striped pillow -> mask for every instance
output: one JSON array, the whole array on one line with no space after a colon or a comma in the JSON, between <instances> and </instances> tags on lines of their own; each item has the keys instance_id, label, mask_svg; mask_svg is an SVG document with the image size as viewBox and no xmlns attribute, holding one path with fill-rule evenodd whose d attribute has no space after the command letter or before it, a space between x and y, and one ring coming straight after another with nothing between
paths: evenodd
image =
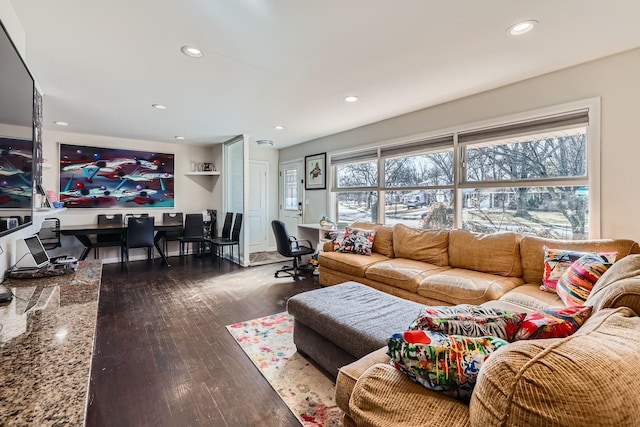
<instances>
[{"instance_id":1,"label":"striped pillow","mask_svg":"<svg viewBox=\"0 0 640 427\"><path fill-rule=\"evenodd\" d=\"M583 323L589 318L593 310L592 306L574 306L571 307L547 309L529 313L521 324L514 338L514 341L523 340L555 338L563 338L571 335L578 330Z\"/></svg>"},{"instance_id":2,"label":"striped pillow","mask_svg":"<svg viewBox=\"0 0 640 427\"><path fill-rule=\"evenodd\" d=\"M563 274L557 284L556 291L566 306L570 306L583 305L597 281L612 264L607 257L599 254L591 253L583 256L574 262Z\"/></svg>"}]
</instances>

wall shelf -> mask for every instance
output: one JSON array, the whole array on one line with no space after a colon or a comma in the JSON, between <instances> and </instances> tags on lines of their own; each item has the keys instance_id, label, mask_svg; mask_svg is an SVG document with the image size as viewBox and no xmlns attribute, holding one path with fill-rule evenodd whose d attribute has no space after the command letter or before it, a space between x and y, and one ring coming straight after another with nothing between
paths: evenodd
<instances>
[{"instance_id":1,"label":"wall shelf","mask_svg":"<svg viewBox=\"0 0 640 427\"><path fill-rule=\"evenodd\" d=\"M220 171L199 171L197 172L185 172L184 175L187 176L218 176L220 175Z\"/></svg>"}]
</instances>

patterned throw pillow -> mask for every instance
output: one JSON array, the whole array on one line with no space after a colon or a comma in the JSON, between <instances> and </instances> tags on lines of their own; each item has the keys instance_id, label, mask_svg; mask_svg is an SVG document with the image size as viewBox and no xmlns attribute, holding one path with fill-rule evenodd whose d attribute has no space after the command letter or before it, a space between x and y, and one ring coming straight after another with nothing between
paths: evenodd
<instances>
[{"instance_id":1,"label":"patterned throw pillow","mask_svg":"<svg viewBox=\"0 0 640 427\"><path fill-rule=\"evenodd\" d=\"M431 390L438 391L450 396L464 400L470 399L480 369L482 365L492 352L508 343L496 337L467 337L456 335L447 335L437 332L418 330L397 333L388 338L388 354L391 358L391 364L404 373L412 380Z\"/></svg>"},{"instance_id":2,"label":"patterned throw pillow","mask_svg":"<svg viewBox=\"0 0 640 427\"><path fill-rule=\"evenodd\" d=\"M552 249L544 246L545 253L542 285L540 287L541 290L552 293L556 293L557 283L564 273L573 263L583 256L590 252L580 252L568 250L556 249ZM610 263L614 263L617 256L617 252L608 252L598 254L606 257Z\"/></svg>"},{"instance_id":3,"label":"patterned throw pillow","mask_svg":"<svg viewBox=\"0 0 640 427\"><path fill-rule=\"evenodd\" d=\"M512 340L526 314L498 309L494 308L462 304L454 306L438 306L426 307L423 313L409 326L408 330L418 330L422 329L454 335L462 335L471 337L494 336L508 341Z\"/></svg>"},{"instance_id":4,"label":"patterned throw pillow","mask_svg":"<svg viewBox=\"0 0 640 427\"><path fill-rule=\"evenodd\" d=\"M587 254L576 261L567 269L558 282L556 289L557 294L567 306L583 305L597 281L612 264L605 256L594 254Z\"/></svg>"},{"instance_id":5,"label":"patterned throw pillow","mask_svg":"<svg viewBox=\"0 0 640 427\"><path fill-rule=\"evenodd\" d=\"M344 252L370 256L372 252L372 248L376 232L373 230L365 230L356 228L346 227L343 239L336 239L334 243L334 252Z\"/></svg>"},{"instance_id":6,"label":"patterned throw pillow","mask_svg":"<svg viewBox=\"0 0 640 427\"><path fill-rule=\"evenodd\" d=\"M593 309L591 306L575 306L566 308L541 310L528 314L522 323L513 340L522 340L552 338L563 338L571 335L591 316Z\"/></svg>"}]
</instances>

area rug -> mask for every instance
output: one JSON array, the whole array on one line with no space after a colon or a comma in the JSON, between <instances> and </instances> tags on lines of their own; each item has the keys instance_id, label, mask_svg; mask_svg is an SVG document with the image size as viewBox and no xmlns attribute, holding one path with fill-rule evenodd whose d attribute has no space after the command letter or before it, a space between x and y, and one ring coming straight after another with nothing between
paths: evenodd
<instances>
[{"instance_id":1,"label":"area rug","mask_svg":"<svg viewBox=\"0 0 640 427\"><path fill-rule=\"evenodd\" d=\"M279 313L273 315L227 326L228 331L290 409L304 426L342 426L342 411L335 405L334 394L335 386L331 380L297 352L293 340L293 319L288 313Z\"/></svg>"},{"instance_id":2,"label":"area rug","mask_svg":"<svg viewBox=\"0 0 640 427\"><path fill-rule=\"evenodd\" d=\"M288 258L281 255L276 251L266 251L264 252L256 252L250 254L250 266L257 266L261 265L272 264L282 262L291 261L291 258Z\"/></svg>"}]
</instances>

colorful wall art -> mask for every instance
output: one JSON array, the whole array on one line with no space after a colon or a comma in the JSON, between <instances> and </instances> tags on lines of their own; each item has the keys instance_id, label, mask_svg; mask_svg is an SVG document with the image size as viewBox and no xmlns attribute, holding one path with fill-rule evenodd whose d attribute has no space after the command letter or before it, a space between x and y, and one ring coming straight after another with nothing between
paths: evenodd
<instances>
[{"instance_id":1,"label":"colorful wall art","mask_svg":"<svg viewBox=\"0 0 640 427\"><path fill-rule=\"evenodd\" d=\"M25 140L0 137L0 209L27 209L31 210L32 204L32 174L33 142L30 140Z\"/></svg>"},{"instance_id":2,"label":"colorful wall art","mask_svg":"<svg viewBox=\"0 0 640 427\"><path fill-rule=\"evenodd\" d=\"M170 208L174 207L174 155L141 151L60 144L60 199L67 208L146 208L151 207Z\"/></svg>"}]
</instances>

